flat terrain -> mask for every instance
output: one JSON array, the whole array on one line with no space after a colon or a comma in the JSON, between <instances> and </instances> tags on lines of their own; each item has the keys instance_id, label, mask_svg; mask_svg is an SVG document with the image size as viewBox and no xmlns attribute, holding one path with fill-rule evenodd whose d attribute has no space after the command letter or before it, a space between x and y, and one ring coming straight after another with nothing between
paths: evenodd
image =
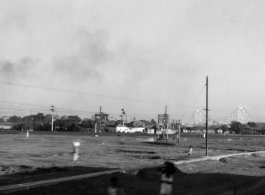
<instances>
[{"instance_id":1,"label":"flat terrain","mask_svg":"<svg viewBox=\"0 0 265 195\"><path fill-rule=\"evenodd\" d=\"M184 134L181 139L181 143L176 145L170 138L168 142L156 142L156 136L152 135L112 134L104 135L100 133L98 138L91 134L62 134L58 133L52 134L37 133L33 132L27 139L25 133L15 134L1 134L0 140L0 186L68 176L95 172L105 170L121 168L122 169L137 169L146 168L139 171L137 175L119 173L113 174L119 177L124 187L126 194L158 194L159 186L159 176L155 168L166 160L176 161L188 159L187 154L188 146L192 145L194 149L193 158L197 158L205 155L205 140L199 135ZM261 154L255 154L253 155L224 158L217 161L211 160L186 164L178 165L178 172L175 176L174 191L180 194L236 194L244 194L247 190L254 189L257 184L262 182L265 175L265 155ZM257 151L263 151L265 147L265 137L260 136L214 135L210 135L208 140L209 154L211 156L226 154ZM77 181L66 182L51 186L32 189L22 192L15 192L15 194L105 194L109 179L112 175L106 175ZM72 142L77 140L81 141L80 151L81 155L77 162L73 162L73 153Z\"/></svg>"}]
</instances>

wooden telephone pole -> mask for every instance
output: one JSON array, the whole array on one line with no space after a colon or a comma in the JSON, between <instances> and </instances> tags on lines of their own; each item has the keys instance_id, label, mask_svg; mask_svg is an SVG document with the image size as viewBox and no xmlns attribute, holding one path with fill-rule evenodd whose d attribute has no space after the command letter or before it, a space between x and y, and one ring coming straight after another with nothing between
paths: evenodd
<instances>
[{"instance_id":1,"label":"wooden telephone pole","mask_svg":"<svg viewBox=\"0 0 265 195\"><path fill-rule=\"evenodd\" d=\"M177 121L179 122L178 125L178 143L180 143L180 132L181 120Z\"/></svg>"},{"instance_id":2,"label":"wooden telephone pole","mask_svg":"<svg viewBox=\"0 0 265 195\"><path fill-rule=\"evenodd\" d=\"M206 78L206 156L208 156L208 110L209 112L208 107L208 75Z\"/></svg>"},{"instance_id":3,"label":"wooden telephone pole","mask_svg":"<svg viewBox=\"0 0 265 195\"><path fill-rule=\"evenodd\" d=\"M51 131L53 131L53 116L54 110L54 106L52 105L50 110L52 111L52 126Z\"/></svg>"}]
</instances>

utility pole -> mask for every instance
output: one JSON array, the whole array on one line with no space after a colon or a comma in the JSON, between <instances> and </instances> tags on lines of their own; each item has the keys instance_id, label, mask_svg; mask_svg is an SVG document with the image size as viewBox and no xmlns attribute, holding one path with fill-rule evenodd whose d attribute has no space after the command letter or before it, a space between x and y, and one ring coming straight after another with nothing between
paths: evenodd
<instances>
[{"instance_id":1,"label":"utility pole","mask_svg":"<svg viewBox=\"0 0 265 195\"><path fill-rule=\"evenodd\" d=\"M95 133L97 133L97 122L95 118Z\"/></svg>"},{"instance_id":2,"label":"utility pole","mask_svg":"<svg viewBox=\"0 0 265 195\"><path fill-rule=\"evenodd\" d=\"M102 116L101 111L102 113L102 107L100 106L99 120L99 130L101 130L101 128Z\"/></svg>"},{"instance_id":3,"label":"utility pole","mask_svg":"<svg viewBox=\"0 0 265 195\"><path fill-rule=\"evenodd\" d=\"M157 127L155 131L154 129L154 133L155 135L158 131L159 133L159 126L160 128L159 121L160 123L159 116L158 114L157 123Z\"/></svg>"},{"instance_id":4,"label":"utility pole","mask_svg":"<svg viewBox=\"0 0 265 195\"><path fill-rule=\"evenodd\" d=\"M209 112L208 107L208 75L206 78L206 156L208 156L208 110Z\"/></svg>"},{"instance_id":5,"label":"utility pole","mask_svg":"<svg viewBox=\"0 0 265 195\"><path fill-rule=\"evenodd\" d=\"M124 128L124 124L123 115L120 115L121 119L123 122L123 126Z\"/></svg>"},{"instance_id":6,"label":"utility pole","mask_svg":"<svg viewBox=\"0 0 265 195\"><path fill-rule=\"evenodd\" d=\"M164 130L166 130L166 135L168 140L168 131L167 127L168 129L167 124L168 119L167 114L167 105L165 108L164 121Z\"/></svg>"},{"instance_id":7,"label":"utility pole","mask_svg":"<svg viewBox=\"0 0 265 195\"><path fill-rule=\"evenodd\" d=\"M178 143L180 143L180 132L181 120L177 121L179 122L178 125L179 129L178 127Z\"/></svg>"},{"instance_id":8,"label":"utility pole","mask_svg":"<svg viewBox=\"0 0 265 195\"><path fill-rule=\"evenodd\" d=\"M127 114L123 108L122 110L121 108L122 112L122 115L121 115L123 122L123 128L124 126L124 119L123 115L125 115L126 114L126 122L127 120Z\"/></svg>"},{"instance_id":9,"label":"utility pole","mask_svg":"<svg viewBox=\"0 0 265 195\"><path fill-rule=\"evenodd\" d=\"M54 106L52 105L50 110L52 111L52 126L51 131L53 131L53 118Z\"/></svg>"}]
</instances>

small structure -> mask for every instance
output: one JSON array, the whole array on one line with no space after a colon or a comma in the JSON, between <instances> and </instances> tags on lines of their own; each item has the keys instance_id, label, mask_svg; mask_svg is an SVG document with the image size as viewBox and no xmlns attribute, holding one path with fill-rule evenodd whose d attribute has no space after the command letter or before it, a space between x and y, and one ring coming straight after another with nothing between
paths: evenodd
<instances>
[{"instance_id":1,"label":"small structure","mask_svg":"<svg viewBox=\"0 0 265 195\"><path fill-rule=\"evenodd\" d=\"M147 129L147 134L155 134L155 129Z\"/></svg>"},{"instance_id":2,"label":"small structure","mask_svg":"<svg viewBox=\"0 0 265 195\"><path fill-rule=\"evenodd\" d=\"M157 129L157 126L152 124L153 125L147 125L145 126L147 130L147 133L150 134L155 134Z\"/></svg>"},{"instance_id":3,"label":"small structure","mask_svg":"<svg viewBox=\"0 0 265 195\"><path fill-rule=\"evenodd\" d=\"M110 124L106 126L106 130L109 132L111 132L116 133L117 125L115 124Z\"/></svg>"},{"instance_id":4,"label":"small structure","mask_svg":"<svg viewBox=\"0 0 265 195\"><path fill-rule=\"evenodd\" d=\"M79 157L79 150L80 142L78 141L74 141L73 144L73 148L74 146L73 151L74 149L73 154L73 161L77 161Z\"/></svg>"},{"instance_id":5,"label":"small structure","mask_svg":"<svg viewBox=\"0 0 265 195\"><path fill-rule=\"evenodd\" d=\"M217 131L216 129L216 133L221 134L223 133L223 130L222 129L218 129Z\"/></svg>"},{"instance_id":6,"label":"small structure","mask_svg":"<svg viewBox=\"0 0 265 195\"><path fill-rule=\"evenodd\" d=\"M145 127L146 123L145 125L145 122L141 121L141 120L137 121L134 121L133 124L134 126L141 127Z\"/></svg>"},{"instance_id":7,"label":"small structure","mask_svg":"<svg viewBox=\"0 0 265 195\"><path fill-rule=\"evenodd\" d=\"M5 122L9 119L11 118L8 116L3 116L1 119Z\"/></svg>"},{"instance_id":8,"label":"small structure","mask_svg":"<svg viewBox=\"0 0 265 195\"><path fill-rule=\"evenodd\" d=\"M17 124L10 122L1 122L0 125L0 129L3 129L8 130L13 129L11 128Z\"/></svg>"},{"instance_id":9,"label":"small structure","mask_svg":"<svg viewBox=\"0 0 265 195\"><path fill-rule=\"evenodd\" d=\"M168 139L168 135L165 130L161 129L160 134L158 132L157 137L158 135L157 140L158 141L164 141L165 139L166 143Z\"/></svg>"},{"instance_id":10,"label":"small structure","mask_svg":"<svg viewBox=\"0 0 265 195\"><path fill-rule=\"evenodd\" d=\"M136 132L143 133L144 133L145 129L144 127L132 127L131 130L132 133L138 133Z\"/></svg>"},{"instance_id":11,"label":"small structure","mask_svg":"<svg viewBox=\"0 0 265 195\"><path fill-rule=\"evenodd\" d=\"M118 132L123 133L130 131L130 129L126 124L122 125L124 124L119 124L118 126L117 124L116 130L117 134Z\"/></svg>"}]
</instances>

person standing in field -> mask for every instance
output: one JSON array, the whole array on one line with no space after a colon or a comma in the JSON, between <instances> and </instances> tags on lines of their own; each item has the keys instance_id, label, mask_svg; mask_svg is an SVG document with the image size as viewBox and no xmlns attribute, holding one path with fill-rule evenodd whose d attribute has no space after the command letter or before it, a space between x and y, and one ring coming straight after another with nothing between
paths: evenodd
<instances>
[{"instance_id":1,"label":"person standing in field","mask_svg":"<svg viewBox=\"0 0 265 195\"><path fill-rule=\"evenodd\" d=\"M188 155L190 159L191 156L193 151L193 149L191 145L190 144L189 149Z\"/></svg>"},{"instance_id":2,"label":"person standing in field","mask_svg":"<svg viewBox=\"0 0 265 195\"><path fill-rule=\"evenodd\" d=\"M173 163L169 162L165 162L165 163L158 167L158 170L161 175L161 178L160 183L161 183L160 187L160 191L159 195L172 195L172 191L173 177L174 172L175 174L176 169Z\"/></svg>"},{"instance_id":3,"label":"person standing in field","mask_svg":"<svg viewBox=\"0 0 265 195\"><path fill-rule=\"evenodd\" d=\"M118 178L116 177L112 177L110 181L110 184L108 188L108 195L125 195L124 191L123 190L122 185L121 187L118 183Z\"/></svg>"}]
</instances>

